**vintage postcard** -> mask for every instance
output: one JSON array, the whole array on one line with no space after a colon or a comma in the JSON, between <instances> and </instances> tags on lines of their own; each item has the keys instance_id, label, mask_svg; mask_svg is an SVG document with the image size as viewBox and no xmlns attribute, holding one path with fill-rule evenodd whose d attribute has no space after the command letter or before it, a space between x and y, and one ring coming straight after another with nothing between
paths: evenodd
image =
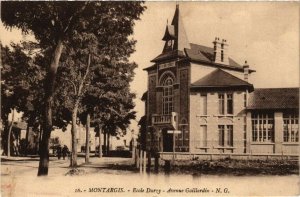
<instances>
[{"instance_id":1,"label":"vintage postcard","mask_svg":"<svg viewBox=\"0 0 300 197\"><path fill-rule=\"evenodd\" d=\"M1 195L10 197L25 196L143 196L155 197L176 196L296 196L300 194L299 177L299 2L203 2L182 1L158 2L120 1L40 2L2 1L0 22L1 51Z\"/></svg>"}]
</instances>

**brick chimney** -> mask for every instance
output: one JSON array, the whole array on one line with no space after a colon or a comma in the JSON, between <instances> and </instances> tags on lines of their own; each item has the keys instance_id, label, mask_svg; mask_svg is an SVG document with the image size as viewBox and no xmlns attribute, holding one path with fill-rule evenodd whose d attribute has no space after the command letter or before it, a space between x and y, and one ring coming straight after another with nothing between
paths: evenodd
<instances>
[{"instance_id":1,"label":"brick chimney","mask_svg":"<svg viewBox=\"0 0 300 197\"><path fill-rule=\"evenodd\" d=\"M222 39L222 40L218 37L217 36L213 42L214 46L214 62L217 63L224 64L228 65L229 64L228 55L228 45L226 40L224 39Z\"/></svg>"},{"instance_id":2,"label":"brick chimney","mask_svg":"<svg viewBox=\"0 0 300 197\"><path fill-rule=\"evenodd\" d=\"M249 65L248 65L246 60L244 66L243 64L244 76L244 80L248 82L249 76Z\"/></svg>"}]
</instances>

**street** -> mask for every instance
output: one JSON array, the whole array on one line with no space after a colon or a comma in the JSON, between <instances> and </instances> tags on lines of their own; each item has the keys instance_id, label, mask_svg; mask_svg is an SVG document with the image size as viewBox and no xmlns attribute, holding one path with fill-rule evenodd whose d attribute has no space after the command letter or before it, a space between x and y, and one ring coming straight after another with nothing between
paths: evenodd
<instances>
[{"instance_id":1,"label":"street","mask_svg":"<svg viewBox=\"0 0 300 197\"><path fill-rule=\"evenodd\" d=\"M256 195L263 193L266 195L296 195L298 192L298 175L278 176L266 176L262 175L250 176L235 176L229 176L205 175L197 176L186 174L175 174L167 175L163 173L157 174L142 174L124 169L124 170L108 168L110 164L124 164L133 161L129 158L121 158L105 157L103 158L91 157L89 164L84 164L84 158L79 156L78 161L79 166L75 174L70 176L69 160L59 160L53 157L50 159L49 174L47 177L37 177L38 158L26 159L22 158L18 158L13 161L2 161L1 166L1 196L85 196L178 196L180 192L187 196L199 196L200 193L205 192L201 195L217 195L216 193L220 191L226 191L233 195L241 195L245 194ZM288 191L281 187L277 187L277 185L289 185ZM221 193L225 196L229 193ZM256 185L260 185L259 189Z\"/></svg>"}]
</instances>

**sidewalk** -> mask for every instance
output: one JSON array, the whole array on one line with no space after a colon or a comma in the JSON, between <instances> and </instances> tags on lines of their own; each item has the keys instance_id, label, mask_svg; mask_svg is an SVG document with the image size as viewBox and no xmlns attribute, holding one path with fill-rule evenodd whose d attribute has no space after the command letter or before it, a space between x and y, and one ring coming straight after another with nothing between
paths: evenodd
<instances>
[{"instance_id":1,"label":"sidewalk","mask_svg":"<svg viewBox=\"0 0 300 197\"><path fill-rule=\"evenodd\" d=\"M78 167L103 167L115 164L129 164L133 162L131 158L113 157L104 157L100 158L95 156L90 157L89 159L89 163L85 163L85 158L81 156L77 157ZM1 162L5 162L24 161L39 161L39 156L37 155L32 155L30 156L12 156L8 158L7 156L1 156ZM50 162L57 161L62 161L60 162L66 161L63 163L69 163L69 158L67 158L64 160L62 159L58 160L57 157L50 157Z\"/></svg>"},{"instance_id":2,"label":"sidewalk","mask_svg":"<svg viewBox=\"0 0 300 197\"><path fill-rule=\"evenodd\" d=\"M1 156L1 162L10 161L37 161L39 160L39 156L35 155L30 155L28 156L11 156L9 157L5 156Z\"/></svg>"}]
</instances>

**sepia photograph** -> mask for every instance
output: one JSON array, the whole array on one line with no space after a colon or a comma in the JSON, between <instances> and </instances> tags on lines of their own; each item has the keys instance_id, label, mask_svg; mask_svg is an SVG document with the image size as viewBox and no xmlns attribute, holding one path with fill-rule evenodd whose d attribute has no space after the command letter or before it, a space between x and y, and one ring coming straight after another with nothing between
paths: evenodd
<instances>
[{"instance_id":1,"label":"sepia photograph","mask_svg":"<svg viewBox=\"0 0 300 197\"><path fill-rule=\"evenodd\" d=\"M22 196L56 196L60 197L79 196L142 196L149 197L200 196L300 196L299 161L300 146L299 137L299 102L300 2L171 1L2 1L0 26L1 62L0 87L1 91L0 112L1 196L15 197Z\"/></svg>"}]
</instances>

